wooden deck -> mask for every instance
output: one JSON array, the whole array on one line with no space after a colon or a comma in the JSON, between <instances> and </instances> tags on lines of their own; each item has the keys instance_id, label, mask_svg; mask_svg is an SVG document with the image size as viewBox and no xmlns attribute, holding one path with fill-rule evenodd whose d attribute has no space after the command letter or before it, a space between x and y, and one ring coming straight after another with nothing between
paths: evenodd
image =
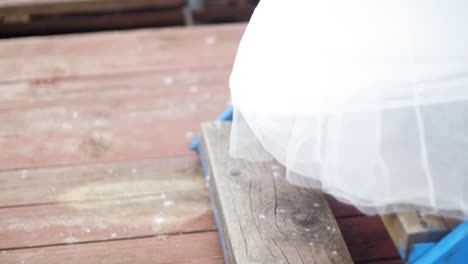
<instances>
[{"instance_id":1,"label":"wooden deck","mask_svg":"<svg viewBox=\"0 0 468 264\"><path fill-rule=\"evenodd\" d=\"M229 100L228 80L235 52L245 25L224 25L218 26L145 30L3 40L0 44L0 263L223 263L223 257L198 157L187 149L196 134L202 121L211 120L224 110ZM364 217L353 208L339 203L327 197L355 263L401 264L392 242L378 217Z\"/></svg>"}]
</instances>

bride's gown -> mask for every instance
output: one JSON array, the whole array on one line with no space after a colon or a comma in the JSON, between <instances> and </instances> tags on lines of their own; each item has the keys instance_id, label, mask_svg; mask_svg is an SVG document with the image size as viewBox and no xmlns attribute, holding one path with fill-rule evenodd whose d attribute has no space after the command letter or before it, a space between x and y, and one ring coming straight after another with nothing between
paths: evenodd
<instances>
[{"instance_id":1,"label":"bride's gown","mask_svg":"<svg viewBox=\"0 0 468 264\"><path fill-rule=\"evenodd\" d=\"M256 141L260 142L270 155L286 166L289 180L296 184L320 188L368 213L385 212L418 208L426 212L468 218L468 0L282 0L261 0L241 41L230 82L235 113L231 141L231 156L252 160L264 159L269 157L250 155L249 146Z\"/></svg>"}]
</instances>

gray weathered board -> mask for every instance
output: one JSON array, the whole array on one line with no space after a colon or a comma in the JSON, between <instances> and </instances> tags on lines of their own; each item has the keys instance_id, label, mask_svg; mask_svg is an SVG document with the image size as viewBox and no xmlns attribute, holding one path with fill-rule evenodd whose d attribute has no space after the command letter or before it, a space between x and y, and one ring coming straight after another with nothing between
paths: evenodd
<instances>
[{"instance_id":1,"label":"gray weathered board","mask_svg":"<svg viewBox=\"0 0 468 264\"><path fill-rule=\"evenodd\" d=\"M296 187L288 183L284 177L285 169L276 162L251 162L233 159L228 156L230 128L230 123L215 122L204 124L202 128L202 153L206 160L210 177L210 191L213 195L221 226L221 230L226 246L229 263L247 264L252 263L291 263L315 263L319 264L334 263L344 264L353 263L333 215L320 191Z\"/></svg>"}]
</instances>

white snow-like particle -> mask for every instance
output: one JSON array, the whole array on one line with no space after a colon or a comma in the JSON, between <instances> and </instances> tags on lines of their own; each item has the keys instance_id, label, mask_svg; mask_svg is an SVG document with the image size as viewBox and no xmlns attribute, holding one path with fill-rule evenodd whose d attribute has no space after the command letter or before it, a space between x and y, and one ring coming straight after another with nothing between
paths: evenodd
<instances>
[{"instance_id":1,"label":"white snow-like particle","mask_svg":"<svg viewBox=\"0 0 468 264\"><path fill-rule=\"evenodd\" d=\"M337 251L332 251L331 254L333 255L337 255L338 254Z\"/></svg>"},{"instance_id":2,"label":"white snow-like particle","mask_svg":"<svg viewBox=\"0 0 468 264\"><path fill-rule=\"evenodd\" d=\"M165 86L171 86L173 84L174 80L172 77L168 76L169 77L165 77L163 81Z\"/></svg>"},{"instance_id":3,"label":"white snow-like particle","mask_svg":"<svg viewBox=\"0 0 468 264\"><path fill-rule=\"evenodd\" d=\"M259 219L264 219L267 217L263 214L260 214L259 217Z\"/></svg>"},{"instance_id":4,"label":"white snow-like particle","mask_svg":"<svg viewBox=\"0 0 468 264\"><path fill-rule=\"evenodd\" d=\"M320 204L318 203L313 203L313 205L315 208L319 208L320 206Z\"/></svg>"},{"instance_id":5,"label":"white snow-like particle","mask_svg":"<svg viewBox=\"0 0 468 264\"><path fill-rule=\"evenodd\" d=\"M78 239L72 236L71 236L69 237L68 237L64 239L64 243L68 244L72 244L78 242Z\"/></svg>"},{"instance_id":6,"label":"white snow-like particle","mask_svg":"<svg viewBox=\"0 0 468 264\"><path fill-rule=\"evenodd\" d=\"M161 199L166 199L167 195L165 193L161 193L160 196Z\"/></svg>"},{"instance_id":7,"label":"white snow-like particle","mask_svg":"<svg viewBox=\"0 0 468 264\"><path fill-rule=\"evenodd\" d=\"M27 177L28 171L26 170L22 170L21 173L21 177L22 179L26 179Z\"/></svg>"},{"instance_id":8,"label":"white snow-like particle","mask_svg":"<svg viewBox=\"0 0 468 264\"><path fill-rule=\"evenodd\" d=\"M66 122L62 123L62 129L67 130L71 129L72 127L70 123Z\"/></svg>"},{"instance_id":9,"label":"white snow-like particle","mask_svg":"<svg viewBox=\"0 0 468 264\"><path fill-rule=\"evenodd\" d=\"M192 139L194 137L194 133L192 131L188 131L185 133L185 137L188 139Z\"/></svg>"},{"instance_id":10,"label":"white snow-like particle","mask_svg":"<svg viewBox=\"0 0 468 264\"><path fill-rule=\"evenodd\" d=\"M164 223L165 221L166 220L162 217L155 217L153 220L154 223L158 225L160 225Z\"/></svg>"},{"instance_id":11,"label":"white snow-like particle","mask_svg":"<svg viewBox=\"0 0 468 264\"><path fill-rule=\"evenodd\" d=\"M165 200L167 201L164 201L163 205L165 206L163 207L170 207L175 204L174 203L174 202L169 200Z\"/></svg>"},{"instance_id":12,"label":"white snow-like particle","mask_svg":"<svg viewBox=\"0 0 468 264\"><path fill-rule=\"evenodd\" d=\"M111 236L113 238L117 237L117 234L116 233L112 233Z\"/></svg>"},{"instance_id":13,"label":"white snow-like particle","mask_svg":"<svg viewBox=\"0 0 468 264\"><path fill-rule=\"evenodd\" d=\"M197 85L193 85L189 87L191 88L188 90L192 93L194 93L198 92L198 86Z\"/></svg>"},{"instance_id":14,"label":"white snow-like particle","mask_svg":"<svg viewBox=\"0 0 468 264\"><path fill-rule=\"evenodd\" d=\"M87 233L91 233L91 230L88 228L86 228L85 231Z\"/></svg>"},{"instance_id":15,"label":"white snow-like particle","mask_svg":"<svg viewBox=\"0 0 468 264\"><path fill-rule=\"evenodd\" d=\"M98 120L94 120L94 126L98 127L102 127L106 125L107 122L103 120L97 119Z\"/></svg>"},{"instance_id":16,"label":"white snow-like particle","mask_svg":"<svg viewBox=\"0 0 468 264\"><path fill-rule=\"evenodd\" d=\"M205 44L210 45L212 45L216 43L216 37L212 36L209 36L205 38Z\"/></svg>"},{"instance_id":17,"label":"white snow-like particle","mask_svg":"<svg viewBox=\"0 0 468 264\"><path fill-rule=\"evenodd\" d=\"M280 176L280 173L275 171L273 173L273 177L275 177L275 178Z\"/></svg>"},{"instance_id":18,"label":"white snow-like particle","mask_svg":"<svg viewBox=\"0 0 468 264\"><path fill-rule=\"evenodd\" d=\"M79 112L76 111L72 113L72 115L73 119L77 119L79 116Z\"/></svg>"}]
</instances>

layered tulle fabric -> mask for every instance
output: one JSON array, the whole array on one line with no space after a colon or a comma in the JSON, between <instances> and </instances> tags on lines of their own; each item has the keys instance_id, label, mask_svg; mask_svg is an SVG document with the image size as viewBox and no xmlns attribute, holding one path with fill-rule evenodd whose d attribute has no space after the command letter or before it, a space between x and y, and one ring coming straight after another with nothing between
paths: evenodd
<instances>
[{"instance_id":1,"label":"layered tulle fabric","mask_svg":"<svg viewBox=\"0 0 468 264\"><path fill-rule=\"evenodd\" d=\"M241 41L230 81L232 100L235 110L231 142L231 156L257 161L273 157L286 166L289 180L298 185L319 188L357 206L366 213L391 212L417 208L425 212L468 218L468 0L362 0L358 1L340 0L262 0L257 8ZM261 144L266 151L264 155L252 154L252 144Z\"/></svg>"}]
</instances>

